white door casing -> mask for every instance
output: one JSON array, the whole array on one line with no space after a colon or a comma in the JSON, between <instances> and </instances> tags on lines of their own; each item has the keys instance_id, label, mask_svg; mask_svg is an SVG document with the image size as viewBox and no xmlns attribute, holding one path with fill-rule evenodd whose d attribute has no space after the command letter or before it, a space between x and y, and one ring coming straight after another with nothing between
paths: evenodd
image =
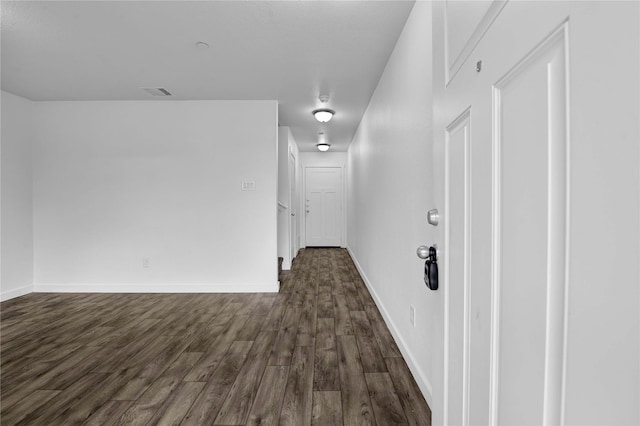
<instances>
[{"instance_id":1,"label":"white door casing","mask_svg":"<svg viewBox=\"0 0 640 426\"><path fill-rule=\"evenodd\" d=\"M305 167L305 232L306 246L311 247L327 246L340 247L342 239L342 190L343 184L342 167Z\"/></svg>"},{"instance_id":2,"label":"white door casing","mask_svg":"<svg viewBox=\"0 0 640 426\"><path fill-rule=\"evenodd\" d=\"M478 14L476 31L467 30L470 42L449 43L462 54L444 49L447 32L456 31L456 21L470 24L458 15L448 22L444 3L434 3L434 37L436 64L434 89L436 118L434 167L436 201L444 208L443 225L434 231L443 262L441 335L444 346L443 355L435 358L434 372L443 371L442 381L434 380L434 424L637 424L640 420L640 365L639 270L640 188L638 172L639 104L638 62L639 40L638 4L606 2L484 2L485 15ZM598 212L612 221L597 221Z\"/></svg>"},{"instance_id":3,"label":"white door casing","mask_svg":"<svg viewBox=\"0 0 640 426\"><path fill-rule=\"evenodd\" d=\"M296 158L290 151L288 163L289 185L289 201L290 215L289 219L290 239L289 249L291 262L293 262L298 250L297 244L298 240L298 203L296 195L296 185L297 181L296 176Z\"/></svg>"}]
</instances>

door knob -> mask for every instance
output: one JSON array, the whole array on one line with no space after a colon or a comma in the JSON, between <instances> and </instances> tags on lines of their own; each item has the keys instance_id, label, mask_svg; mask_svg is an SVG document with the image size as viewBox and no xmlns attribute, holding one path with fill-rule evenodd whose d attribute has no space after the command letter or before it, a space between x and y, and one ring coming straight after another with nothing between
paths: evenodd
<instances>
[{"instance_id":1,"label":"door knob","mask_svg":"<svg viewBox=\"0 0 640 426\"><path fill-rule=\"evenodd\" d=\"M291 213L291 216L295 216L295 213Z\"/></svg>"},{"instance_id":2,"label":"door knob","mask_svg":"<svg viewBox=\"0 0 640 426\"><path fill-rule=\"evenodd\" d=\"M421 259L428 259L429 257L429 247L425 245L422 245L418 247L416 252L418 257Z\"/></svg>"}]
</instances>

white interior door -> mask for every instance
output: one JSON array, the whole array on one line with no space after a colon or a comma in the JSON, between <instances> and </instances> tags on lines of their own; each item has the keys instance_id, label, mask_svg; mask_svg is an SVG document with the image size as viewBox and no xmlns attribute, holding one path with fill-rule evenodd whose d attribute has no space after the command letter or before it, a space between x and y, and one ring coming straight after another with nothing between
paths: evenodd
<instances>
[{"instance_id":1,"label":"white interior door","mask_svg":"<svg viewBox=\"0 0 640 426\"><path fill-rule=\"evenodd\" d=\"M342 169L334 167L306 167L305 172L305 206L306 210L305 229L306 246L333 246L337 247L341 245L342 215Z\"/></svg>"},{"instance_id":2,"label":"white interior door","mask_svg":"<svg viewBox=\"0 0 640 426\"><path fill-rule=\"evenodd\" d=\"M640 376L640 334L638 270L639 249L638 102L638 2L508 2L498 1L470 3L471 15L465 15L463 2L434 4L435 42L445 44L441 88L436 88L437 127L435 158L436 197L444 208L444 225L437 237L443 264L443 352L442 406L434 410L434 424L637 424L639 420ZM594 263L593 252L600 237L613 243L616 255L606 253ZM613 213L622 223L595 223L595 210ZM603 289L603 282L616 283L614 295ZM620 126L622 116L635 123ZM608 148L602 146L605 140L613 144ZM627 264L615 258L623 255Z\"/></svg>"}]
</instances>

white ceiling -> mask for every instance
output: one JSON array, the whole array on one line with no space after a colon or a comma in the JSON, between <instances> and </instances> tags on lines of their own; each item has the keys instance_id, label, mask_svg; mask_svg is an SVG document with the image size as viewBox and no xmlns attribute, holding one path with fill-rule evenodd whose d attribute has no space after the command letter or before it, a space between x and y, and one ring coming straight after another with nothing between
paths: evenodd
<instances>
[{"instance_id":1,"label":"white ceiling","mask_svg":"<svg viewBox=\"0 0 640 426\"><path fill-rule=\"evenodd\" d=\"M168 99L183 100L244 99L276 99L279 103L279 121L281 125L290 126L301 150L314 151L319 132L325 132L333 150L345 152L413 5L413 1L49 1L3 1L1 13L1 84L3 90L34 100L156 100L140 88L145 87L164 87L175 95ZM319 105L318 94L330 94L329 107L337 110L334 119L325 125L316 122L310 112ZM200 50L194 46L197 41L208 42L210 49Z\"/></svg>"}]
</instances>

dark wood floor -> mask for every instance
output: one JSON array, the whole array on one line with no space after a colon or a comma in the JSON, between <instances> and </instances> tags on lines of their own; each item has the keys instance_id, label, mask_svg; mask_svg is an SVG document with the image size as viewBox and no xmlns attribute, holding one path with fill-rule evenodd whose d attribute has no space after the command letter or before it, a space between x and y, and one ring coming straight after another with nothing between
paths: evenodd
<instances>
[{"instance_id":1,"label":"dark wood floor","mask_svg":"<svg viewBox=\"0 0 640 426\"><path fill-rule=\"evenodd\" d=\"M284 277L280 294L49 294L35 293L1 303L1 342L0 421L2 425L136 424L231 425L326 425L395 424L429 425L431 413L382 318L345 249L305 249L297 257L292 270Z\"/></svg>"}]
</instances>

